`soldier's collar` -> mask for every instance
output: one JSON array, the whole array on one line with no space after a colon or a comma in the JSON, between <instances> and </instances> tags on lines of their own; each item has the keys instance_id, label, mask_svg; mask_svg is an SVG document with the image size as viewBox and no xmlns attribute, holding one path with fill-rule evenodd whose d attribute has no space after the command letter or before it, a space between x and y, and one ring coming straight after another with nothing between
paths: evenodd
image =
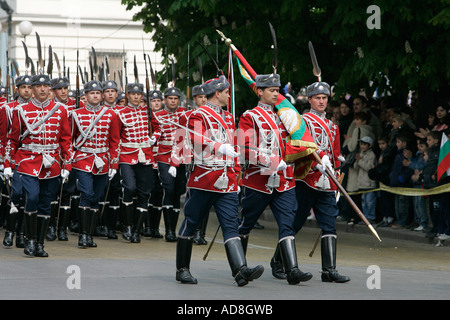
<instances>
[{"instance_id":1,"label":"soldier's collar","mask_svg":"<svg viewBox=\"0 0 450 320\"><path fill-rule=\"evenodd\" d=\"M206 106L207 106L211 108L215 111L217 112L215 113L221 114L222 112L222 108L219 106L212 103L208 101L206 102Z\"/></svg>"},{"instance_id":2,"label":"soldier's collar","mask_svg":"<svg viewBox=\"0 0 450 320\"><path fill-rule=\"evenodd\" d=\"M99 103L98 105L94 106L88 103L86 104L86 108L88 111L95 112L99 111L102 107L103 106Z\"/></svg>"},{"instance_id":3,"label":"soldier's collar","mask_svg":"<svg viewBox=\"0 0 450 320\"><path fill-rule=\"evenodd\" d=\"M261 102L260 100L258 103L258 107L260 107L264 109L265 110L273 110L273 105L266 104Z\"/></svg>"},{"instance_id":4,"label":"soldier's collar","mask_svg":"<svg viewBox=\"0 0 450 320\"><path fill-rule=\"evenodd\" d=\"M130 103L128 103L128 107L136 109L139 107L139 103L138 105L134 105Z\"/></svg>"},{"instance_id":5,"label":"soldier's collar","mask_svg":"<svg viewBox=\"0 0 450 320\"><path fill-rule=\"evenodd\" d=\"M43 102L38 101L37 99L33 97L31 100L34 105L38 107L43 108L47 107L50 103L50 99L49 101L48 99Z\"/></svg>"},{"instance_id":6,"label":"soldier's collar","mask_svg":"<svg viewBox=\"0 0 450 320\"><path fill-rule=\"evenodd\" d=\"M67 104L69 100L69 98L66 99L66 101L62 101L60 100L56 97L54 98L55 102L65 104Z\"/></svg>"},{"instance_id":7,"label":"soldier's collar","mask_svg":"<svg viewBox=\"0 0 450 320\"><path fill-rule=\"evenodd\" d=\"M27 103L30 102L31 99L25 99L19 96L17 100L18 103L21 104Z\"/></svg>"},{"instance_id":8,"label":"soldier's collar","mask_svg":"<svg viewBox=\"0 0 450 320\"><path fill-rule=\"evenodd\" d=\"M311 109L310 112L318 116L322 119L325 119L326 117L326 112L322 112L322 113L317 111L313 109Z\"/></svg>"}]
</instances>

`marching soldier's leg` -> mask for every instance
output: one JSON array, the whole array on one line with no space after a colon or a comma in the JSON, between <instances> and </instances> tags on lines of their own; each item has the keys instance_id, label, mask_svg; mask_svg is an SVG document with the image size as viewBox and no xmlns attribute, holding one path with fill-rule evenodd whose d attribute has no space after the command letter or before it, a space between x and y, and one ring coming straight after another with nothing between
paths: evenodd
<instances>
[{"instance_id":1,"label":"marching soldier's leg","mask_svg":"<svg viewBox=\"0 0 450 320\"><path fill-rule=\"evenodd\" d=\"M24 249L24 253L29 256L35 256L36 251L37 233L37 211L33 211L35 212L24 212L24 223L25 229L26 243Z\"/></svg>"},{"instance_id":2,"label":"marching soldier's leg","mask_svg":"<svg viewBox=\"0 0 450 320\"><path fill-rule=\"evenodd\" d=\"M247 267L247 263L245 257L244 252L240 238L237 237L226 240L224 243L228 261L234 278L238 286L244 286L248 284L248 282L259 278L262 274L264 270L263 266L259 265L254 268Z\"/></svg>"},{"instance_id":3,"label":"marching soldier's leg","mask_svg":"<svg viewBox=\"0 0 450 320\"><path fill-rule=\"evenodd\" d=\"M312 278L312 274L308 272L302 272L298 267L298 263L295 244L295 240L293 236L289 236L284 238L279 241L279 248L281 255L282 260L288 283L292 285L297 284L302 281L307 281Z\"/></svg>"},{"instance_id":4,"label":"marching soldier's leg","mask_svg":"<svg viewBox=\"0 0 450 320\"><path fill-rule=\"evenodd\" d=\"M12 203L11 204L11 208L9 213L7 217L7 224L4 237L3 244L6 247L11 247L13 244L13 240L16 229L16 226L18 214L18 210L16 206Z\"/></svg>"},{"instance_id":5,"label":"marching soldier's leg","mask_svg":"<svg viewBox=\"0 0 450 320\"><path fill-rule=\"evenodd\" d=\"M99 209L97 208L90 208L89 211L88 215L87 238L87 246L90 247L97 247L97 244L93 241L93 237L97 223L97 221L99 213Z\"/></svg>"},{"instance_id":6,"label":"marching soldier's leg","mask_svg":"<svg viewBox=\"0 0 450 320\"><path fill-rule=\"evenodd\" d=\"M122 202L123 206L124 220L124 226L122 234L123 239L127 240L128 242L131 238L131 233L134 209L133 202Z\"/></svg>"},{"instance_id":7,"label":"marching soldier's leg","mask_svg":"<svg viewBox=\"0 0 450 320\"><path fill-rule=\"evenodd\" d=\"M102 201L100 202L99 203L99 212L100 216L98 218L98 223L95 229L95 235L98 236L107 237L108 233L108 227L106 221L106 216L105 214L108 209L109 205L109 201L104 202Z\"/></svg>"},{"instance_id":8,"label":"marching soldier's leg","mask_svg":"<svg viewBox=\"0 0 450 320\"><path fill-rule=\"evenodd\" d=\"M207 241L205 239L206 230L209 216L209 214L205 216L200 225L197 229L195 235L194 239L194 243L198 245L206 245L207 243Z\"/></svg>"},{"instance_id":9,"label":"marching soldier's leg","mask_svg":"<svg viewBox=\"0 0 450 320\"><path fill-rule=\"evenodd\" d=\"M57 228L57 232L58 240L63 241L68 241L67 232L67 228L69 220L70 214L70 206L61 206L60 209L58 220Z\"/></svg>"},{"instance_id":10,"label":"marching soldier's leg","mask_svg":"<svg viewBox=\"0 0 450 320\"><path fill-rule=\"evenodd\" d=\"M138 216L138 218L136 224L135 224L133 232L131 236L131 243L140 243L140 233L142 229L144 220L147 215L147 209L141 208L139 207L135 209Z\"/></svg>"},{"instance_id":11,"label":"marching soldier's leg","mask_svg":"<svg viewBox=\"0 0 450 320\"><path fill-rule=\"evenodd\" d=\"M16 229L16 247L19 248L24 248L25 244L24 228L24 208L22 205L19 209L17 220Z\"/></svg>"},{"instance_id":12,"label":"marching soldier's leg","mask_svg":"<svg viewBox=\"0 0 450 320\"><path fill-rule=\"evenodd\" d=\"M331 234L327 234L322 236L321 241L321 249L322 269L322 273L321 277L323 282L333 282L342 283L350 281L350 278L347 276L340 275L336 269L336 244L337 240L336 235Z\"/></svg>"},{"instance_id":13,"label":"marching soldier's leg","mask_svg":"<svg viewBox=\"0 0 450 320\"><path fill-rule=\"evenodd\" d=\"M246 235L239 235L239 236L241 240L242 245L244 253L245 256L247 252L248 243L249 239L249 235L248 234Z\"/></svg>"},{"instance_id":14,"label":"marching soldier's leg","mask_svg":"<svg viewBox=\"0 0 450 320\"><path fill-rule=\"evenodd\" d=\"M69 219L69 230L75 233L79 233L79 227L80 213L79 211L80 195L78 194L71 196L71 207Z\"/></svg>"},{"instance_id":15,"label":"marching soldier's leg","mask_svg":"<svg viewBox=\"0 0 450 320\"><path fill-rule=\"evenodd\" d=\"M56 232L56 222L58 213L59 205L57 200L55 200L51 202L51 208L48 229L45 236L48 241L52 241L56 240L57 237Z\"/></svg>"},{"instance_id":16,"label":"marching soldier's leg","mask_svg":"<svg viewBox=\"0 0 450 320\"><path fill-rule=\"evenodd\" d=\"M88 227L89 221L89 208L87 207L80 207L78 211L79 211L79 234L78 247L82 248L86 248L88 246L87 239Z\"/></svg>"},{"instance_id":17,"label":"marching soldier's leg","mask_svg":"<svg viewBox=\"0 0 450 320\"><path fill-rule=\"evenodd\" d=\"M116 224L119 212L120 206L108 206L108 210L106 213L106 223L108 226L108 233L107 238L110 239L117 239L118 237L116 234Z\"/></svg>"},{"instance_id":18,"label":"marching soldier's leg","mask_svg":"<svg viewBox=\"0 0 450 320\"><path fill-rule=\"evenodd\" d=\"M163 211L164 221L166 231L165 236L165 240L168 242L173 242L177 241L177 238L175 233L176 225L178 218L179 211L177 212L174 211L173 207L163 207Z\"/></svg>"},{"instance_id":19,"label":"marching soldier's leg","mask_svg":"<svg viewBox=\"0 0 450 320\"><path fill-rule=\"evenodd\" d=\"M197 284L197 279L191 275L190 270L190 265L192 250L193 242L193 238L181 238L179 237L177 241L176 260L176 269L177 267L176 276L176 280L184 284Z\"/></svg>"},{"instance_id":20,"label":"marching soldier's leg","mask_svg":"<svg viewBox=\"0 0 450 320\"><path fill-rule=\"evenodd\" d=\"M48 253L44 250L44 240L45 240L48 229L48 228L50 217L45 215L38 215L37 218L37 230L38 232L37 237L38 235L35 254L36 257L48 257Z\"/></svg>"},{"instance_id":21,"label":"marching soldier's leg","mask_svg":"<svg viewBox=\"0 0 450 320\"><path fill-rule=\"evenodd\" d=\"M159 231L159 227L162 213L162 207L153 207L151 213L148 215L150 215L150 219L149 224L150 222L151 236L154 238L163 238Z\"/></svg>"},{"instance_id":22,"label":"marching soldier's leg","mask_svg":"<svg viewBox=\"0 0 450 320\"><path fill-rule=\"evenodd\" d=\"M272 258L270 262L270 265L272 270L272 274L275 278L280 279L286 279L286 276L281 255L281 252L279 243L278 243L273 257Z\"/></svg>"}]
</instances>

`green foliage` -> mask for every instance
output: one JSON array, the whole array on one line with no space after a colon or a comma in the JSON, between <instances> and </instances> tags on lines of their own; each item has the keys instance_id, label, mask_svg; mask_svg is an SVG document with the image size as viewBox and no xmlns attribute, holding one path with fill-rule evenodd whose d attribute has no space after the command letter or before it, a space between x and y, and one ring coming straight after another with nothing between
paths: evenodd
<instances>
[{"instance_id":1,"label":"green foliage","mask_svg":"<svg viewBox=\"0 0 450 320\"><path fill-rule=\"evenodd\" d=\"M204 79L217 76L217 70L209 57L198 43L202 43L224 72L228 73L228 48L216 33L216 29L222 31L242 53L257 73L268 73L273 71L272 64L273 55L272 44L268 22L272 24L277 32L278 50L278 69L283 85L290 81L295 92L314 81L307 43L312 40L324 80L335 86L336 97L346 92L354 94L365 88L370 94L376 88L369 85L372 81L383 90L388 89L406 97L408 90L448 92L450 73L450 52L449 41L450 11L447 0L396 1L380 0L343 0L339 1L323 0L316 1L304 0L269 1L265 0L121 0L128 10L134 7L140 8L134 19L143 23L145 30L156 44L156 50L176 61L177 86L185 89L187 85L187 48L190 44L190 88L195 85L192 74L199 71L197 57L202 58ZM238 103L242 108L253 107L254 98L235 68L236 87ZM366 24L371 12L367 13L367 7L374 4L381 9L381 29L369 29ZM167 79L171 79L171 69L159 71L159 82L164 88Z\"/></svg>"}]
</instances>

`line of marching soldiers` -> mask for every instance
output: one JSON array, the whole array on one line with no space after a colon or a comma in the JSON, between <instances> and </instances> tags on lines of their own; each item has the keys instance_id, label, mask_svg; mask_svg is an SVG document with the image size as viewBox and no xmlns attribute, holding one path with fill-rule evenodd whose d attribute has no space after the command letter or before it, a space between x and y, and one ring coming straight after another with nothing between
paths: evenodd
<instances>
[{"instance_id":1,"label":"line of marching soldiers","mask_svg":"<svg viewBox=\"0 0 450 320\"><path fill-rule=\"evenodd\" d=\"M244 113L238 123L245 134L237 140L234 116L224 109L229 101L229 83L223 75L193 88L192 93L196 106L189 110L180 106L181 91L175 87L149 92L148 108L143 84L127 83L125 96L120 95L115 81L90 81L85 84L80 104L69 96L69 80L64 77L51 79L45 74L18 77L15 82L18 97L14 101L0 105L0 140L3 189L9 204L1 206L7 221L3 245L11 248L15 234L17 247L21 247L28 256L49 257L44 248L44 239L67 241L67 228L78 231L78 248L97 247L92 236L101 235L115 240L117 220L123 225L122 238L139 244L141 235L160 238L159 225L163 215L166 241L176 242L176 281L196 285L197 279L190 274L190 262L193 242L205 245L204 234L210 209L214 206L222 231L227 258L237 286L243 286L260 277L265 269L259 265L252 268L247 266L246 255L249 234L266 206L270 206L279 227L278 245L271 262L272 274L293 284L310 280L313 275L298 268L294 236L299 231L313 206L322 230L322 282L348 282L349 278L336 271L336 238L335 217L337 213L335 194L336 187L325 177L325 167L336 168L339 142L335 140L337 129L333 127L326 148L321 149L322 164L313 163L307 179L299 183L293 179L293 165L284 161L287 131L274 109L281 84L278 74L258 75L255 79L260 100L258 106ZM319 97L316 114L323 114L330 92L328 84L320 82L308 87L310 99ZM184 204L184 218L177 233L176 228L183 194L187 194ZM245 172L241 172L238 145L242 146L247 165ZM309 128L323 142L323 129ZM242 218L239 218L239 193L242 185ZM312 114L308 124L313 123L318 115ZM313 110L317 103L310 100ZM296 203L308 203L301 207Z\"/></svg>"}]
</instances>

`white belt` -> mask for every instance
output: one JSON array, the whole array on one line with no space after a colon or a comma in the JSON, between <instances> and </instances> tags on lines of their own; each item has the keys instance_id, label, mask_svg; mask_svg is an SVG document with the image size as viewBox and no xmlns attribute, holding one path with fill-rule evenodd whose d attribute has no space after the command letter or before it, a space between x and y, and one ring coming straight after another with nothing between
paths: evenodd
<instances>
[{"instance_id":1,"label":"white belt","mask_svg":"<svg viewBox=\"0 0 450 320\"><path fill-rule=\"evenodd\" d=\"M99 153L103 153L108 151L108 149L107 147L97 148L81 147L76 149L80 151L80 152L87 153L92 153L94 154Z\"/></svg>"},{"instance_id":2,"label":"white belt","mask_svg":"<svg viewBox=\"0 0 450 320\"><path fill-rule=\"evenodd\" d=\"M173 141L159 141L158 144L161 145L173 146Z\"/></svg>"},{"instance_id":3,"label":"white belt","mask_svg":"<svg viewBox=\"0 0 450 320\"><path fill-rule=\"evenodd\" d=\"M131 142L127 143L122 143L121 145L125 147L132 148L137 148L135 149L142 148L148 148L152 146L150 143L134 143Z\"/></svg>"},{"instance_id":4,"label":"white belt","mask_svg":"<svg viewBox=\"0 0 450 320\"><path fill-rule=\"evenodd\" d=\"M22 144L21 149L23 149L34 152L39 152L39 153L57 150L59 148L59 144L42 145L40 144L30 143L32 144Z\"/></svg>"}]
</instances>

